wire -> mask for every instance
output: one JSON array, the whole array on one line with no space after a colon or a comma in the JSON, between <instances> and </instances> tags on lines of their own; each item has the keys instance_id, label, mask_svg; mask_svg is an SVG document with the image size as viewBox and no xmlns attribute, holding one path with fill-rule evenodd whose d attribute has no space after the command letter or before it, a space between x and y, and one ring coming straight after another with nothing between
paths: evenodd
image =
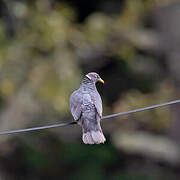
<instances>
[{"instance_id":1,"label":"wire","mask_svg":"<svg viewBox=\"0 0 180 180\"><path fill-rule=\"evenodd\" d=\"M16 133L27 132L31 131L40 130L54 128L67 126L72 125L77 123L74 121L72 122L56 124L45 126L31 128L21 129L15 130L1 131L0 134L1 135L15 134Z\"/></svg>"},{"instance_id":2,"label":"wire","mask_svg":"<svg viewBox=\"0 0 180 180\"><path fill-rule=\"evenodd\" d=\"M138 112L152 109L160 107L174 104L179 103L180 103L180 100L175 100L173 101L172 101L156 105L154 105L142 108L137 109L124 112L114 114L105 116L102 117L102 119L112 118L115 117L129 114Z\"/></svg>"},{"instance_id":3,"label":"wire","mask_svg":"<svg viewBox=\"0 0 180 180\"><path fill-rule=\"evenodd\" d=\"M22 129L14 130L1 131L0 134L1 135L5 135L19 133L33 131L46 129L53 128L61 127L77 124L77 122L75 121L71 122L65 123L60 123L51 125L43 126L31 128ZM142 108L137 109L124 112L112 114L111 115L103 116L102 119L105 119L112 118L120 116L129 114L143 111L152 109L165 106L174 104L179 103L180 103L180 100L176 100L172 101L156 105L154 105Z\"/></svg>"}]
</instances>

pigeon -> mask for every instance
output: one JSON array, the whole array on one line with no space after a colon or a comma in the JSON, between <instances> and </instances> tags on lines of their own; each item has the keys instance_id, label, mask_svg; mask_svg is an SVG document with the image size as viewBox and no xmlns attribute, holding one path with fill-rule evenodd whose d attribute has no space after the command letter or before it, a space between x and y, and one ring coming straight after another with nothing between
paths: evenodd
<instances>
[{"instance_id":1,"label":"pigeon","mask_svg":"<svg viewBox=\"0 0 180 180\"><path fill-rule=\"evenodd\" d=\"M84 76L84 77L81 84L79 89L75 90L71 95L70 98L70 108L72 115L74 119L82 128L82 139L85 144L97 144L104 143L106 140L103 134L101 127L100 122L102 115L102 101L100 96L96 88L96 83L99 82L104 83L104 82L97 73L93 72L91 72Z\"/></svg>"}]
</instances>

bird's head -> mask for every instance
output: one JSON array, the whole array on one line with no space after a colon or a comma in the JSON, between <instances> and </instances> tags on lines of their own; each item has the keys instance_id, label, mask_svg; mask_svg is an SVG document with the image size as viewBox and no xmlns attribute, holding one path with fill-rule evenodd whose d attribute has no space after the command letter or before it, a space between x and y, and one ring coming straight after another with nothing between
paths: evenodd
<instances>
[{"instance_id":1,"label":"bird's head","mask_svg":"<svg viewBox=\"0 0 180 180\"><path fill-rule=\"evenodd\" d=\"M92 73L88 73L86 76L88 79L95 83L98 82L104 83L104 82L99 75L100 74L98 74L94 72L90 72Z\"/></svg>"}]
</instances>

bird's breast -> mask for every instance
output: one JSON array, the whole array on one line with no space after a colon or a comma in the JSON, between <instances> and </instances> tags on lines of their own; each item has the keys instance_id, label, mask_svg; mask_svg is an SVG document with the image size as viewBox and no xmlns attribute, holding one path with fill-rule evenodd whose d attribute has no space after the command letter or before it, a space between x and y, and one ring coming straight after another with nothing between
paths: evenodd
<instances>
[{"instance_id":1,"label":"bird's breast","mask_svg":"<svg viewBox=\"0 0 180 180\"><path fill-rule=\"evenodd\" d=\"M85 93L84 95L83 93L83 105L86 105L93 104L93 102L89 93Z\"/></svg>"}]
</instances>

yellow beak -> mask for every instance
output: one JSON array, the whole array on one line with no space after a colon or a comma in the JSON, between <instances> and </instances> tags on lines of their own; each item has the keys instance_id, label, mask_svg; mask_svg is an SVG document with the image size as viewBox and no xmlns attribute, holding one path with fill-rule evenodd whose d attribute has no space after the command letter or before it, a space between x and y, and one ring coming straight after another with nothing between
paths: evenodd
<instances>
[{"instance_id":1,"label":"yellow beak","mask_svg":"<svg viewBox=\"0 0 180 180\"><path fill-rule=\"evenodd\" d=\"M104 84L104 79L103 81L100 77L99 79L99 83L100 82Z\"/></svg>"}]
</instances>

